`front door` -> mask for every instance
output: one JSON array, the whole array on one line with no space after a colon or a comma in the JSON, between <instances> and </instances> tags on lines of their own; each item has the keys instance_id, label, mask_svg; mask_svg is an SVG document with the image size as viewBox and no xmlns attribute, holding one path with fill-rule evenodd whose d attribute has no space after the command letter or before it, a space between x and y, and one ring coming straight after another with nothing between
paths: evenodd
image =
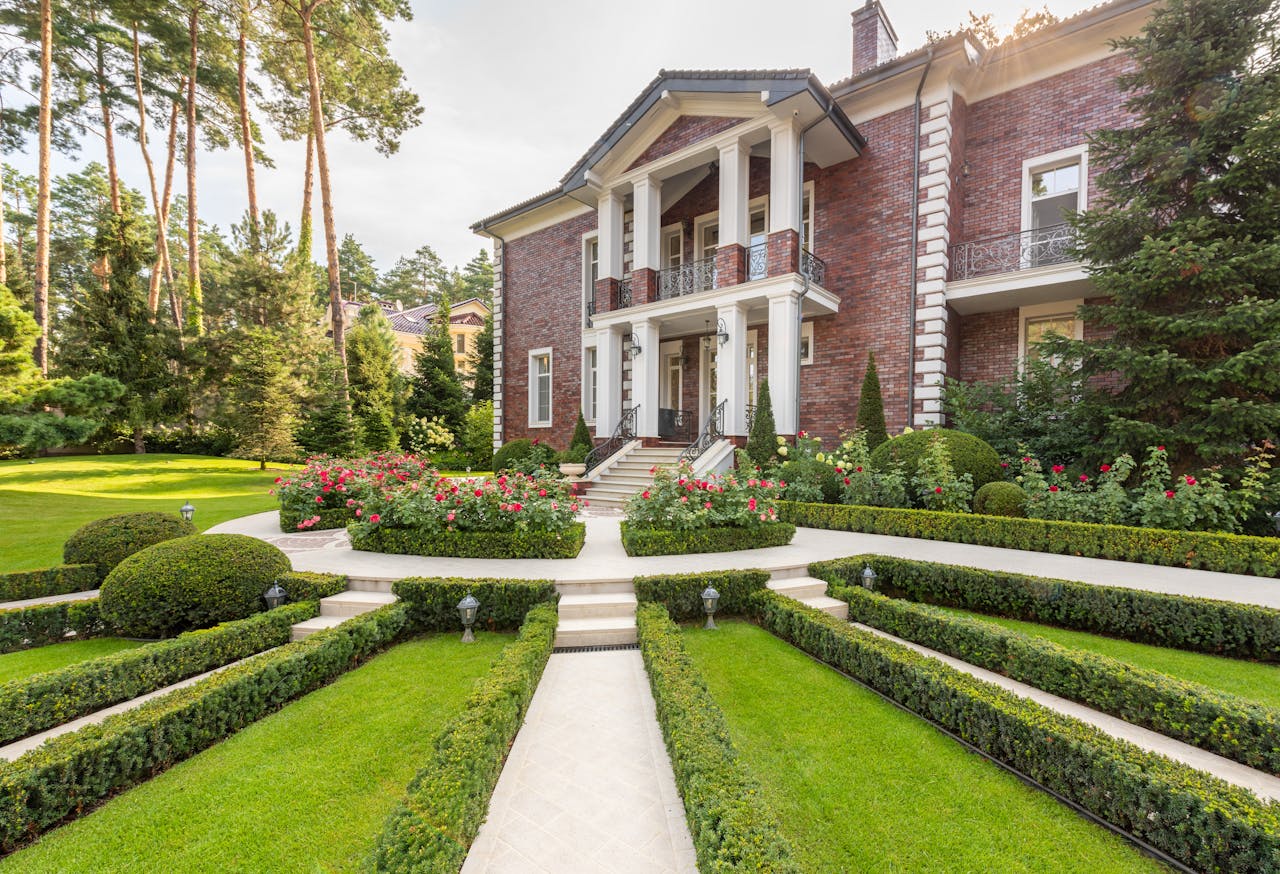
<instances>
[{"instance_id":1,"label":"front door","mask_svg":"<svg viewBox=\"0 0 1280 874\"><path fill-rule=\"evenodd\" d=\"M716 345L713 338L711 343L704 342L701 344L700 367L700 393L699 414L697 428L701 428L718 402L717 388Z\"/></svg>"},{"instance_id":2,"label":"front door","mask_svg":"<svg viewBox=\"0 0 1280 874\"><path fill-rule=\"evenodd\" d=\"M659 437L670 440L683 438L688 428L688 423L684 421L686 414L682 411L683 389L683 362L682 343L678 342L662 344L661 357L661 373L659 389Z\"/></svg>"}]
</instances>

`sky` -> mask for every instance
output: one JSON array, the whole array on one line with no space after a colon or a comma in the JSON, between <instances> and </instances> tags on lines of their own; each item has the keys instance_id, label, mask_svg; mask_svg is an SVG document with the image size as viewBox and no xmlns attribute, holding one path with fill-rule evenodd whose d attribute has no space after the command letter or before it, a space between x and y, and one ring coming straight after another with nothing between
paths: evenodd
<instances>
[{"instance_id":1,"label":"sky","mask_svg":"<svg viewBox=\"0 0 1280 874\"><path fill-rule=\"evenodd\" d=\"M862 0L741 0L692 3L687 0L656 0L626 5L595 0L413 0L414 20L391 24L392 50L424 107L421 125L404 136L398 153L388 158L338 132L328 139L337 234L353 233L383 270L424 243L432 245L447 264L462 265L488 243L468 230L472 222L551 188L661 69L755 69L808 67L828 84L850 75L850 14ZM242 154L238 146L222 152L202 152L197 159L200 217L225 231L243 216L247 201ZM276 167L258 169L259 203L284 217L297 234L305 144L281 141L266 130L266 150ZM948 30L965 20L967 7L942 0L882 0L905 53L923 43L926 29ZM128 185L145 191L145 169L135 143L122 139L117 144L122 175ZM988 0L975 11L993 11L998 31L1006 32L1031 0ZM54 153L54 173L64 173L90 160L104 160L101 139L87 139L76 159ZM1049 10L1064 18L1096 3L1090 0L1052 0ZM315 255L324 260L318 184L315 196ZM24 172L36 173L33 150L6 159Z\"/></svg>"}]
</instances>

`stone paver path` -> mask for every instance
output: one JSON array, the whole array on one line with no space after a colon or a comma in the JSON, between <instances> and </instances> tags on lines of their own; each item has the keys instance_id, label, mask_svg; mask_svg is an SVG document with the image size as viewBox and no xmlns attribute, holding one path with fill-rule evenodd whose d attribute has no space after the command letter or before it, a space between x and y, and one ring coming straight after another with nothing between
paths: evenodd
<instances>
[{"instance_id":1,"label":"stone paver path","mask_svg":"<svg viewBox=\"0 0 1280 874\"><path fill-rule=\"evenodd\" d=\"M99 590L93 589L84 591L12 601L0 602L0 610L22 609L31 607L47 605L56 603L91 599L99 597Z\"/></svg>"},{"instance_id":2,"label":"stone paver path","mask_svg":"<svg viewBox=\"0 0 1280 874\"><path fill-rule=\"evenodd\" d=\"M498 782L486 820L463 866L465 874L696 874L693 846L658 724L640 653L636 649L598 652L553 654Z\"/></svg>"}]
</instances>

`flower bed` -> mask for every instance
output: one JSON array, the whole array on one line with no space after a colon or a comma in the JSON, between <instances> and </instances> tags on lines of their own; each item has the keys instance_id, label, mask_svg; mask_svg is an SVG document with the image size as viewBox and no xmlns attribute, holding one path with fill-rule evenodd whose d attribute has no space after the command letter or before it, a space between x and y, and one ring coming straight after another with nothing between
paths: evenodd
<instances>
[{"instance_id":1,"label":"flower bed","mask_svg":"<svg viewBox=\"0 0 1280 874\"><path fill-rule=\"evenodd\" d=\"M347 460L322 456L308 459L304 468L285 477L276 478L274 491L280 502L280 525L283 532L340 528L357 519L356 509L370 487L414 483L436 475L428 461L412 455L383 455Z\"/></svg>"},{"instance_id":2,"label":"flower bed","mask_svg":"<svg viewBox=\"0 0 1280 874\"><path fill-rule=\"evenodd\" d=\"M761 478L742 479L732 474L696 478L687 462L673 469L653 469L654 479L650 488L630 499L626 508L627 520L622 527L623 545L629 555L659 555L730 551L788 544L794 535L794 527L778 522L777 493L780 484Z\"/></svg>"}]
</instances>

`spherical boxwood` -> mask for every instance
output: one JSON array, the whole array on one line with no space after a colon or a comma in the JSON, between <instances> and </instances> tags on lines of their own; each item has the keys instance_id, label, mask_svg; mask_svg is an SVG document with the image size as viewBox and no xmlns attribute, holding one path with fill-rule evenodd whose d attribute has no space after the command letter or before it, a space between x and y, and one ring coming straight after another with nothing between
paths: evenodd
<instances>
[{"instance_id":1,"label":"spherical boxwood","mask_svg":"<svg viewBox=\"0 0 1280 874\"><path fill-rule=\"evenodd\" d=\"M494 453L492 461L492 468L495 473L512 468L513 464L528 456L532 451L532 442L527 438L518 438L505 443Z\"/></svg>"},{"instance_id":2,"label":"spherical boxwood","mask_svg":"<svg viewBox=\"0 0 1280 874\"><path fill-rule=\"evenodd\" d=\"M164 541L196 534L197 530L193 524L176 515L154 512L141 512L109 516L86 524L73 533L64 544L64 564L93 564L98 567L99 579L103 578L125 558L145 548Z\"/></svg>"},{"instance_id":3,"label":"spherical boxwood","mask_svg":"<svg viewBox=\"0 0 1280 874\"><path fill-rule=\"evenodd\" d=\"M101 587L99 602L104 621L128 637L163 637L248 616L264 608L263 595L274 579L291 570L289 558L275 546L245 535L231 534L193 535L153 545L125 559L108 575Z\"/></svg>"},{"instance_id":4,"label":"spherical boxwood","mask_svg":"<svg viewBox=\"0 0 1280 874\"><path fill-rule=\"evenodd\" d=\"M805 482L818 486L822 491L822 500L826 503L839 503L842 480L832 465L809 458L785 461L779 471L780 480L787 483Z\"/></svg>"},{"instance_id":5,"label":"spherical boxwood","mask_svg":"<svg viewBox=\"0 0 1280 874\"><path fill-rule=\"evenodd\" d=\"M903 472L909 479L915 475L920 458L935 435L941 434L949 451L954 472L958 476L968 473L972 476L974 489L978 490L987 484L1001 479L1000 459L994 448L979 438L969 434L949 429L929 429L909 432L890 439L876 448L870 456L872 467L879 471L887 471L896 463L901 463Z\"/></svg>"},{"instance_id":6,"label":"spherical boxwood","mask_svg":"<svg viewBox=\"0 0 1280 874\"><path fill-rule=\"evenodd\" d=\"M975 514L1020 518L1025 518L1026 494L1022 488L1014 483L999 481L985 484L974 495L974 510Z\"/></svg>"}]
</instances>

